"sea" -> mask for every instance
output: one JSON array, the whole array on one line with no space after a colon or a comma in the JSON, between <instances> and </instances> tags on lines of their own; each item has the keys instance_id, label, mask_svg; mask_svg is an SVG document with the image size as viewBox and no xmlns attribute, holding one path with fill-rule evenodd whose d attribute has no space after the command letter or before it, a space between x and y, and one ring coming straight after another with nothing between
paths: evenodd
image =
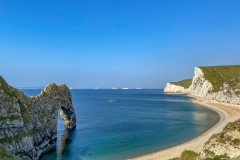
<instances>
[{"instance_id":1,"label":"sea","mask_svg":"<svg viewBox=\"0 0 240 160\"><path fill-rule=\"evenodd\" d=\"M69 131L64 127L64 123L59 114L58 118L57 139L56 148L52 149L48 153L44 154L41 160L122 160L135 157L140 156L161 150L186 142L202 134L216 124L220 119L219 115L211 110L192 103L192 98L182 94L166 94L160 89L130 89L126 90L118 89L71 89L73 104L77 118L76 129ZM39 94L41 90L37 89L21 89L28 96L35 96ZM116 100L111 103L110 100Z\"/></svg>"}]
</instances>

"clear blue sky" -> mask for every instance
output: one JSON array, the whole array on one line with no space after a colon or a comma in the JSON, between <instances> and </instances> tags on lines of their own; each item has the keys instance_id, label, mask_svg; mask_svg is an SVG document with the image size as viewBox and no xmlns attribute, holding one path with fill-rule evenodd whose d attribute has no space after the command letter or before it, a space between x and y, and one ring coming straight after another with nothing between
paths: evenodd
<instances>
[{"instance_id":1,"label":"clear blue sky","mask_svg":"<svg viewBox=\"0 0 240 160\"><path fill-rule=\"evenodd\" d=\"M234 64L240 64L240 0L136 0L79 0L65 1L59 0L53 1L41 0L37 1L29 0L22 1L16 0L0 0L0 74L14 87L27 87L44 86L51 82L64 83L75 88L92 88L97 86L101 88L116 87L124 87L163 88L167 81L176 81L193 76L193 70L195 66Z\"/></svg>"}]
</instances>

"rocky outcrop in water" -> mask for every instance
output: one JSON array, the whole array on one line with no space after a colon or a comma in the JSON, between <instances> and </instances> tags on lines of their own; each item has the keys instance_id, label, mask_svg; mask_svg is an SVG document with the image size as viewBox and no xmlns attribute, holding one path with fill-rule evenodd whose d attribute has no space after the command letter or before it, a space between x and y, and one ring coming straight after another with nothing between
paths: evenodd
<instances>
[{"instance_id":1,"label":"rocky outcrop in water","mask_svg":"<svg viewBox=\"0 0 240 160\"><path fill-rule=\"evenodd\" d=\"M57 85L53 83L47 86L39 95L35 96L28 97L24 95L24 93L15 88L8 85L2 77L0 77L0 145L12 153L19 156L23 159L38 159L41 155L43 153L48 150L55 145L57 134L57 127L58 111L60 108L60 115L64 121L66 128L70 130L75 128L76 124L76 117L72 103L72 99L71 94L68 88L65 84Z\"/></svg>"}]
</instances>

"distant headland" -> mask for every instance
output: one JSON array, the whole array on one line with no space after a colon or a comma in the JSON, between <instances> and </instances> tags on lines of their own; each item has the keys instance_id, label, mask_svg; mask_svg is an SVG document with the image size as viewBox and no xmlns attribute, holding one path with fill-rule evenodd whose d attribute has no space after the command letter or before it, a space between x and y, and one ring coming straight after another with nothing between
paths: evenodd
<instances>
[{"instance_id":1,"label":"distant headland","mask_svg":"<svg viewBox=\"0 0 240 160\"><path fill-rule=\"evenodd\" d=\"M218 66L200 67L196 67L194 70L194 77L191 79L184 80L177 82L171 82L167 83L166 88L165 86L164 92L169 93L183 93L188 94L192 96L198 97L208 101L215 102L225 103L229 104L240 105L240 65L233 65L231 66Z\"/></svg>"}]
</instances>

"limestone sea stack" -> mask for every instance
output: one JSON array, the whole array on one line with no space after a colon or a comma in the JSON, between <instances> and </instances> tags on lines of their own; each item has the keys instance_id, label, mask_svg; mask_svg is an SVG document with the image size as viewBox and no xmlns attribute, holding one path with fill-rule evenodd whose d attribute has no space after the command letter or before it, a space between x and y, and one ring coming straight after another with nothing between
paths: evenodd
<instances>
[{"instance_id":1,"label":"limestone sea stack","mask_svg":"<svg viewBox=\"0 0 240 160\"><path fill-rule=\"evenodd\" d=\"M38 159L44 152L48 150L55 145L57 134L57 129L58 111L60 108L60 115L64 121L66 128L70 130L75 128L76 124L76 117L74 109L72 103L72 97L68 87L64 84L57 85L53 83L44 88L39 95L35 96L28 97L22 92L15 88L8 85L4 79L0 75L0 146L4 148L8 151L18 156L22 159L30 160L31 159Z\"/></svg>"}]
</instances>

